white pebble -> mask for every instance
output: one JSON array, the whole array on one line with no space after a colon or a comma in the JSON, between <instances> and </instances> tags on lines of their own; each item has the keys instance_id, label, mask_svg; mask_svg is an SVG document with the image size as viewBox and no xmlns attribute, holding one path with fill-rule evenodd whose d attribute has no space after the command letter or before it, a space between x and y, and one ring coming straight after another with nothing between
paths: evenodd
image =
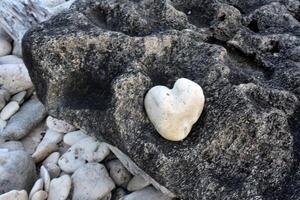
<instances>
[{"instance_id":1,"label":"white pebble","mask_svg":"<svg viewBox=\"0 0 300 200\"><path fill-rule=\"evenodd\" d=\"M5 56L11 53L12 49L12 45L11 44L6 38L0 37L0 56Z\"/></svg>"},{"instance_id":2,"label":"white pebble","mask_svg":"<svg viewBox=\"0 0 300 200\"><path fill-rule=\"evenodd\" d=\"M161 136L168 140L174 141L178 141L182 140L187 137L194 123L196 123L200 116L202 112L204 105L205 98L201 87L196 83L190 80L183 78L176 81L172 90L164 86L156 86L150 89L146 95L144 103L147 114L150 120L153 124L156 129Z\"/></svg>"},{"instance_id":3,"label":"white pebble","mask_svg":"<svg viewBox=\"0 0 300 200\"><path fill-rule=\"evenodd\" d=\"M43 189L43 179L41 178L37 180L34 184L31 190L29 195L29 199L31 199L34 194L38 191Z\"/></svg>"},{"instance_id":4,"label":"white pebble","mask_svg":"<svg viewBox=\"0 0 300 200\"><path fill-rule=\"evenodd\" d=\"M77 131L70 132L66 134L65 134L63 139L64 143L71 146L76 143L80 141L85 138L90 137L86 135L83 131L79 130Z\"/></svg>"},{"instance_id":5,"label":"white pebble","mask_svg":"<svg viewBox=\"0 0 300 200\"><path fill-rule=\"evenodd\" d=\"M50 116L49 116L46 121L46 123L49 129L51 129L58 132L65 133L70 132L75 130L77 129L73 126L62 120L56 119Z\"/></svg>"},{"instance_id":6,"label":"white pebble","mask_svg":"<svg viewBox=\"0 0 300 200\"><path fill-rule=\"evenodd\" d=\"M3 120L7 120L11 117L18 111L20 107L18 103L16 101L12 101L6 105L2 110L0 114L0 118Z\"/></svg>"},{"instance_id":7,"label":"white pebble","mask_svg":"<svg viewBox=\"0 0 300 200\"><path fill-rule=\"evenodd\" d=\"M150 185L150 182L146 181L142 176L137 176L139 175L135 176L129 181L129 182L127 186L127 190L130 191L137 191L142 189Z\"/></svg>"},{"instance_id":8,"label":"white pebble","mask_svg":"<svg viewBox=\"0 0 300 200\"><path fill-rule=\"evenodd\" d=\"M41 142L38 146L36 150L33 154L32 156L35 162L40 162L50 154L58 149L58 145L57 144L62 140L63 136L63 134L57 132L49 129L50 130L47 130L45 135Z\"/></svg>"},{"instance_id":9,"label":"white pebble","mask_svg":"<svg viewBox=\"0 0 300 200\"><path fill-rule=\"evenodd\" d=\"M24 100L26 95L26 91L21 91L23 92L20 92L16 94L12 97L11 101L15 101L19 103L20 104L22 104Z\"/></svg>"},{"instance_id":10,"label":"white pebble","mask_svg":"<svg viewBox=\"0 0 300 200\"><path fill-rule=\"evenodd\" d=\"M57 164L60 156L60 153L58 152L54 152L48 156L43 162L43 165L46 165L50 163Z\"/></svg>"},{"instance_id":11,"label":"white pebble","mask_svg":"<svg viewBox=\"0 0 300 200\"><path fill-rule=\"evenodd\" d=\"M69 195L71 188L72 180L71 182L71 177L68 175L64 175L58 178L55 178L51 181L50 186L50 188L48 200L66 200Z\"/></svg>"},{"instance_id":12,"label":"white pebble","mask_svg":"<svg viewBox=\"0 0 300 200\"><path fill-rule=\"evenodd\" d=\"M46 200L48 196L48 193L44 191L40 190L41 191L38 191L34 194L30 200Z\"/></svg>"},{"instance_id":13,"label":"white pebble","mask_svg":"<svg viewBox=\"0 0 300 200\"><path fill-rule=\"evenodd\" d=\"M1 195L0 196L0 200L28 200L28 195L26 191L24 190L19 191L15 190L12 190L8 192Z\"/></svg>"},{"instance_id":14,"label":"white pebble","mask_svg":"<svg viewBox=\"0 0 300 200\"><path fill-rule=\"evenodd\" d=\"M4 56L0 57L0 65L7 64L23 64L23 60L20 58L14 55L6 55L8 56Z\"/></svg>"},{"instance_id":15,"label":"white pebble","mask_svg":"<svg viewBox=\"0 0 300 200\"><path fill-rule=\"evenodd\" d=\"M41 166L40 171L40 176L42 177L44 184L44 188L46 192L49 192L50 184L50 176L47 170L44 166Z\"/></svg>"}]
</instances>

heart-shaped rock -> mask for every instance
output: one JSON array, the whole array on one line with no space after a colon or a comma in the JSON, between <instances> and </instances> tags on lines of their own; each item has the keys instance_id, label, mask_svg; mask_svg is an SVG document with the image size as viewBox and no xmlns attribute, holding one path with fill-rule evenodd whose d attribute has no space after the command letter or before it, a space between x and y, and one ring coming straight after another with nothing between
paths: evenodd
<instances>
[{"instance_id":1,"label":"heart-shaped rock","mask_svg":"<svg viewBox=\"0 0 300 200\"><path fill-rule=\"evenodd\" d=\"M160 135L166 139L173 141L178 141L182 140L187 137L194 123L197 121L201 114L204 106L205 99L202 88L196 83L190 80L183 78L176 81L172 90L164 86L156 86L150 89L146 95L144 102L145 108L148 116L150 120L153 124Z\"/></svg>"}]
</instances>

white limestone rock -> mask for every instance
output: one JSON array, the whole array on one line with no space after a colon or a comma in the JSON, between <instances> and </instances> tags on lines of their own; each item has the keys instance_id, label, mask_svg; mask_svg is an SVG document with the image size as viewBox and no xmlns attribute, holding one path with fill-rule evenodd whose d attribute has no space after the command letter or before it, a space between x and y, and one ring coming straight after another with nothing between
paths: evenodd
<instances>
[{"instance_id":1,"label":"white limestone rock","mask_svg":"<svg viewBox=\"0 0 300 200\"><path fill-rule=\"evenodd\" d=\"M28 89L32 87L33 87L28 71L25 65L23 64L2 64L4 65L0 65L0 75L1 73L0 79L0 83L3 84L3 88L7 89L11 94L14 94Z\"/></svg>"},{"instance_id":2,"label":"white limestone rock","mask_svg":"<svg viewBox=\"0 0 300 200\"><path fill-rule=\"evenodd\" d=\"M70 132L66 134L65 134L63 139L64 143L71 146L76 143L84 139L85 138L90 137L83 132L84 131L79 130L77 131Z\"/></svg>"},{"instance_id":3,"label":"white limestone rock","mask_svg":"<svg viewBox=\"0 0 300 200\"><path fill-rule=\"evenodd\" d=\"M187 137L194 123L197 121L201 114L204 106L205 98L201 87L196 83L190 80L183 78L176 81L172 90L164 86L156 86L150 89L146 95L144 103L147 114L150 120L154 126L161 136L168 140L174 141L178 141L182 140Z\"/></svg>"},{"instance_id":4,"label":"white limestone rock","mask_svg":"<svg viewBox=\"0 0 300 200\"><path fill-rule=\"evenodd\" d=\"M143 189L129 194L120 199L121 200L154 200L171 200L173 199L169 197L158 191L152 187L148 187Z\"/></svg>"},{"instance_id":5,"label":"white limestone rock","mask_svg":"<svg viewBox=\"0 0 300 200\"><path fill-rule=\"evenodd\" d=\"M32 156L34 160L36 163L41 161L44 159L53 152L59 149L57 144L62 140L63 136L63 134L52 130L50 129L48 129L44 137L41 142L38 146L36 150L33 154Z\"/></svg>"},{"instance_id":6,"label":"white limestone rock","mask_svg":"<svg viewBox=\"0 0 300 200\"><path fill-rule=\"evenodd\" d=\"M46 121L46 123L49 129L51 129L55 131L63 133L67 133L73 131L77 130L76 129L75 127L62 120L57 119L50 116L49 116Z\"/></svg>"},{"instance_id":7,"label":"white limestone rock","mask_svg":"<svg viewBox=\"0 0 300 200\"><path fill-rule=\"evenodd\" d=\"M105 157L109 155L110 151L106 144L101 142L98 142L95 138L89 137L84 139L70 147L70 148L66 153L62 155L58 162L60 168L67 173L72 173L82 166L86 163L95 162L101 162Z\"/></svg>"},{"instance_id":8,"label":"white limestone rock","mask_svg":"<svg viewBox=\"0 0 300 200\"><path fill-rule=\"evenodd\" d=\"M13 55L6 55L8 56L4 56L0 57L0 65L7 64L23 64L23 60L17 56Z\"/></svg>"},{"instance_id":9,"label":"white limestone rock","mask_svg":"<svg viewBox=\"0 0 300 200\"><path fill-rule=\"evenodd\" d=\"M50 186L50 188L48 200L65 200L68 198L71 188L72 183L71 178L69 175L64 175L58 178L55 178L51 181Z\"/></svg>"},{"instance_id":10,"label":"white limestone rock","mask_svg":"<svg viewBox=\"0 0 300 200\"><path fill-rule=\"evenodd\" d=\"M43 162L43 165L46 165L50 163L57 164L60 156L60 153L58 152L54 152L48 156Z\"/></svg>"},{"instance_id":11,"label":"white limestone rock","mask_svg":"<svg viewBox=\"0 0 300 200\"><path fill-rule=\"evenodd\" d=\"M0 196L0 200L28 200L28 195L26 191L24 190L19 191L15 190L11 190L13 191L10 191L1 195Z\"/></svg>"},{"instance_id":12,"label":"white limestone rock","mask_svg":"<svg viewBox=\"0 0 300 200\"><path fill-rule=\"evenodd\" d=\"M5 106L7 101L9 101L10 97L10 93L8 92L9 91L3 88L0 88L0 112L4 106Z\"/></svg>"},{"instance_id":13,"label":"white limestone rock","mask_svg":"<svg viewBox=\"0 0 300 200\"><path fill-rule=\"evenodd\" d=\"M129 191L137 191L142 189L150 185L150 183L141 176L137 175L135 176L128 182L127 189Z\"/></svg>"},{"instance_id":14,"label":"white limestone rock","mask_svg":"<svg viewBox=\"0 0 300 200\"><path fill-rule=\"evenodd\" d=\"M12 101L8 103L2 110L0 114L0 118L3 120L7 120L13 116L19 109L20 107L18 103L19 102L13 101Z\"/></svg>"},{"instance_id":15,"label":"white limestone rock","mask_svg":"<svg viewBox=\"0 0 300 200\"><path fill-rule=\"evenodd\" d=\"M29 195L29 199L31 199L34 194L40 190L43 190L43 184L44 186L43 179L41 178L37 180L34 184L31 190Z\"/></svg>"},{"instance_id":16,"label":"white limestone rock","mask_svg":"<svg viewBox=\"0 0 300 200\"><path fill-rule=\"evenodd\" d=\"M50 187L50 183L51 179L49 173L45 167L43 166L41 166L40 171L40 176L42 177L44 185L44 188L46 192L49 192Z\"/></svg>"},{"instance_id":17,"label":"white limestone rock","mask_svg":"<svg viewBox=\"0 0 300 200\"><path fill-rule=\"evenodd\" d=\"M42 190L38 191L34 194L30 200L46 200L48 196L48 193Z\"/></svg>"},{"instance_id":18,"label":"white limestone rock","mask_svg":"<svg viewBox=\"0 0 300 200\"><path fill-rule=\"evenodd\" d=\"M86 163L88 164L84 165L75 171L76 172L72 175L73 187L73 200L84 200L97 199L101 199L107 196L115 187L115 185L112 179L110 178L108 173L104 165L97 163Z\"/></svg>"}]
</instances>

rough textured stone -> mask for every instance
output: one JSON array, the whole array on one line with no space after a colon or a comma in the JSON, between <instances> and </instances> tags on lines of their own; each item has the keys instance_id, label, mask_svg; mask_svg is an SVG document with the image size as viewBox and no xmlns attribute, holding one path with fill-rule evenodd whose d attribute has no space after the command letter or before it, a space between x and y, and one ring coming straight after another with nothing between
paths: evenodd
<instances>
[{"instance_id":1,"label":"rough textured stone","mask_svg":"<svg viewBox=\"0 0 300 200\"><path fill-rule=\"evenodd\" d=\"M168 1L152 0L135 0L127 1L105 0L86 0L75 3L71 9L31 29L25 36L23 44L25 62L36 87L38 96L45 104L53 116L66 121L114 144L133 159L143 170L182 199L290 199L298 192L290 188L300 188L299 182L294 177L300 163L300 109L299 105L300 89L300 67L297 48L300 44L299 31L299 1L295 0L172 0ZM181 142L169 142L159 136L147 118L143 105L144 95L153 85L164 85L170 88L178 78L187 78L201 85L207 99L202 115L187 138Z\"/></svg>"},{"instance_id":2,"label":"rough textured stone","mask_svg":"<svg viewBox=\"0 0 300 200\"><path fill-rule=\"evenodd\" d=\"M17 150L19 151L16 151L0 152L0 194L7 192L11 190L21 190L25 189L29 192L35 180L36 176L35 166L33 161L29 155L26 152Z\"/></svg>"}]
</instances>

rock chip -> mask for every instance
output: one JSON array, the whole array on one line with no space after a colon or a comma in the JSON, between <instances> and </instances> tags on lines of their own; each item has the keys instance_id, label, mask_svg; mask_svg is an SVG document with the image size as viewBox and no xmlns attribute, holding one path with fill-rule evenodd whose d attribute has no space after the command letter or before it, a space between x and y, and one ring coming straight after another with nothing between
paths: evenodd
<instances>
[{"instance_id":1,"label":"rock chip","mask_svg":"<svg viewBox=\"0 0 300 200\"><path fill-rule=\"evenodd\" d=\"M44 189L43 188L44 183L42 178L39 178L34 184L31 190L29 195L29 199L31 199L33 195L37 192Z\"/></svg>"},{"instance_id":2,"label":"rock chip","mask_svg":"<svg viewBox=\"0 0 300 200\"><path fill-rule=\"evenodd\" d=\"M65 134L63 139L64 143L71 146L76 143L82 140L87 137L90 137L83 132L84 131L79 130L80 131L76 131L70 132L66 134Z\"/></svg>"},{"instance_id":3,"label":"rock chip","mask_svg":"<svg viewBox=\"0 0 300 200\"><path fill-rule=\"evenodd\" d=\"M1 119L3 120L7 120L13 116L19 109L20 107L18 103L19 102L13 101L12 101L8 103L2 110L0 114Z\"/></svg>"},{"instance_id":4,"label":"rock chip","mask_svg":"<svg viewBox=\"0 0 300 200\"><path fill-rule=\"evenodd\" d=\"M48 194L47 192L41 190L37 192L32 196L31 200L47 200Z\"/></svg>"},{"instance_id":5,"label":"rock chip","mask_svg":"<svg viewBox=\"0 0 300 200\"><path fill-rule=\"evenodd\" d=\"M110 152L108 148L105 144L106 143L98 142L95 139L91 137L87 137L70 147L70 148L66 153L62 155L58 162L60 168L64 171L68 173L72 173L82 166L86 163L91 162L101 162L105 157L109 155Z\"/></svg>"},{"instance_id":6,"label":"rock chip","mask_svg":"<svg viewBox=\"0 0 300 200\"><path fill-rule=\"evenodd\" d=\"M32 99L23 104L23 105L19 111L9 120L7 125L5 129L1 132L0 133L0 137L3 137L4 139L17 140L18 140L24 137L44 119L46 115L46 111L44 106L36 99Z\"/></svg>"},{"instance_id":7,"label":"rock chip","mask_svg":"<svg viewBox=\"0 0 300 200\"><path fill-rule=\"evenodd\" d=\"M108 173L104 165L96 163L87 163L87 164L83 166L76 170L72 176L73 186L74 187L73 192L73 200L80 200L99 199L103 198L109 194L115 187L115 185L112 179L110 178Z\"/></svg>"},{"instance_id":8,"label":"rock chip","mask_svg":"<svg viewBox=\"0 0 300 200\"><path fill-rule=\"evenodd\" d=\"M171 200L173 199L169 197L164 195L164 194L156 190L152 187L148 187L141 190L137 191L136 191L127 195L120 199L121 200L141 200L139 199L148 200Z\"/></svg>"},{"instance_id":9,"label":"rock chip","mask_svg":"<svg viewBox=\"0 0 300 200\"><path fill-rule=\"evenodd\" d=\"M28 195L26 191L24 190L19 191L15 190L13 190L4 194L0 195L0 200L28 200Z\"/></svg>"},{"instance_id":10,"label":"rock chip","mask_svg":"<svg viewBox=\"0 0 300 200\"><path fill-rule=\"evenodd\" d=\"M109 171L110 176L114 181L117 186L121 186L126 187L127 184L130 180L132 176L130 173L123 165L119 160L115 159L108 162L107 165L106 165Z\"/></svg>"},{"instance_id":11,"label":"rock chip","mask_svg":"<svg viewBox=\"0 0 300 200\"><path fill-rule=\"evenodd\" d=\"M37 147L36 151L34 152L32 156L35 161L35 162L39 162L46 158L47 156L58 149L58 145L57 145L63 138L63 134L60 133L52 130L50 129L48 129L44 137L40 143Z\"/></svg>"},{"instance_id":12,"label":"rock chip","mask_svg":"<svg viewBox=\"0 0 300 200\"><path fill-rule=\"evenodd\" d=\"M33 87L33 85L29 76L26 66L23 64L2 64L4 65L0 65L0 74L1 74L0 78L0 82L3 86L6 89L12 94L14 94L23 91L32 87Z\"/></svg>"},{"instance_id":13,"label":"rock chip","mask_svg":"<svg viewBox=\"0 0 300 200\"><path fill-rule=\"evenodd\" d=\"M62 120L56 119L50 116L49 116L46 121L46 123L49 129L51 129L58 132L65 133L70 132L75 130L77 129L73 126Z\"/></svg>"},{"instance_id":14,"label":"rock chip","mask_svg":"<svg viewBox=\"0 0 300 200\"><path fill-rule=\"evenodd\" d=\"M0 192L1 194L7 192L11 190L21 190L26 189L24 190L30 191L31 188L35 180L36 176L35 166L33 161L29 155L26 152L18 150L14 151L0 152L0 188Z\"/></svg>"},{"instance_id":15,"label":"rock chip","mask_svg":"<svg viewBox=\"0 0 300 200\"><path fill-rule=\"evenodd\" d=\"M50 188L48 200L65 200L68 198L71 188L72 181L70 176L68 175L67 175L60 176L62 177L52 179L50 184Z\"/></svg>"},{"instance_id":16,"label":"rock chip","mask_svg":"<svg viewBox=\"0 0 300 200\"><path fill-rule=\"evenodd\" d=\"M151 184L142 177L137 175L135 176L128 182L127 186L127 190L130 191L137 191L142 189L148 186L150 185L148 184Z\"/></svg>"}]
</instances>

